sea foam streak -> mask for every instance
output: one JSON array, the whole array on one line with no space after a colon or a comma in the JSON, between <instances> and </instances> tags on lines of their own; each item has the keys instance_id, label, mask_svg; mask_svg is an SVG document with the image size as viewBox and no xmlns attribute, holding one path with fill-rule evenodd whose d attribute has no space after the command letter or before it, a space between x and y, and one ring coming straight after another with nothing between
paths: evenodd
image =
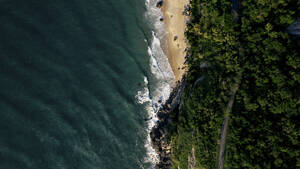
<instances>
[{"instance_id":1,"label":"sea foam streak","mask_svg":"<svg viewBox=\"0 0 300 169\"><path fill-rule=\"evenodd\" d=\"M145 158L145 162L150 163L152 164L152 168L154 168L154 165L159 162L158 154L155 151L151 145L151 141L150 134L152 127L154 127L154 126L158 119L156 113L157 110L156 110L154 106L153 101L151 98L148 86L148 81L147 77L144 77L144 84L145 86L143 91L138 91L138 93L136 97L139 103L142 104L146 104L145 106L147 113L148 118L147 123L147 138L145 142L145 147L147 151L147 155Z\"/></svg>"},{"instance_id":2,"label":"sea foam streak","mask_svg":"<svg viewBox=\"0 0 300 169\"><path fill-rule=\"evenodd\" d=\"M150 66L151 72L154 77L154 84L151 83L153 89L150 93L148 78L144 76L144 89L138 92L136 96L137 102L144 105L148 115L147 124L147 138L145 142L145 147L147 151L147 155L145 158L145 162L148 162L152 164L152 169L159 161L159 157L153 148L151 144L150 132L155 125L158 120L157 112L161 106L165 103L169 96L172 89L172 87L175 83L175 78L167 57L163 51L161 44L162 39L166 36L166 33L163 22L159 21L162 16L161 10L156 7L157 0L146 0L146 8L147 6L146 18L150 23L153 27L154 31L152 31L152 39L151 44L148 48L148 53L150 57Z\"/></svg>"}]
</instances>

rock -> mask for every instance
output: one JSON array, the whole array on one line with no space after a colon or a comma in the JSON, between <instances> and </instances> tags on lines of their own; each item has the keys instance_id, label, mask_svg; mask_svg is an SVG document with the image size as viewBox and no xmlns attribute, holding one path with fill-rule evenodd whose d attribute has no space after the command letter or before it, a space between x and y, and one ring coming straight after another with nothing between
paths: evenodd
<instances>
[{"instance_id":1,"label":"rock","mask_svg":"<svg viewBox=\"0 0 300 169\"><path fill-rule=\"evenodd\" d=\"M168 161L168 158L164 157L166 158L162 158L164 159L161 161L166 162Z\"/></svg>"},{"instance_id":2,"label":"rock","mask_svg":"<svg viewBox=\"0 0 300 169\"><path fill-rule=\"evenodd\" d=\"M154 104L155 109L157 109L159 107L157 103Z\"/></svg>"},{"instance_id":3,"label":"rock","mask_svg":"<svg viewBox=\"0 0 300 169\"><path fill-rule=\"evenodd\" d=\"M176 110L174 109L179 109L180 105L178 105L178 101L180 101L181 93L185 85L185 75L182 80L182 82L178 83L176 87L172 92L169 97L163 105L163 107L159 109L158 114L158 119L159 119L156 125L152 129L150 133L150 135L152 142L153 147L158 154L160 162L156 164L155 169L168 169L172 168L172 163L171 158L172 152L172 148L169 144L167 140L168 126L171 125L172 121L169 116L171 111Z\"/></svg>"},{"instance_id":4,"label":"rock","mask_svg":"<svg viewBox=\"0 0 300 169\"><path fill-rule=\"evenodd\" d=\"M184 11L181 13L186 16L190 16L190 6L189 5L185 5L184 7Z\"/></svg>"},{"instance_id":5,"label":"rock","mask_svg":"<svg viewBox=\"0 0 300 169\"><path fill-rule=\"evenodd\" d=\"M175 42L178 38L178 36L174 36L174 40Z\"/></svg>"},{"instance_id":6,"label":"rock","mask_svg":"<svg viewBox=\"0 0 300 169\"><path fill-rule=\"evenodd\" d=\"M162 17L161 16L160 21L164 21L164 18Z\"/></svg>"},{"instance_id":7,"label":"rock","mask_svg":"<svg viewBox=\"0 0 300 169\"><path fill-rule=\"evenodd\" d=\"M185 11L190 11L190 5L185 5L184 8Z\"/></svg>"},{"instance_id":8,"label":"rock","mask_svg":"<svg viewBox=\"0 0 300 169\"><path fill-rule=\"evenodd\" d=\"M156 5L157 8L161 8L163 5L163 0L159 0Z\"/></svg>"},{"instance_id":9,"label":"rock","mask_svg":"<svg viewBox=\"0 0 300 169\"><path fill-rule=\"evenodd\" d=\"M158 101L158 103L162 103L163 97L160 97Z\"/></svg>"}]
</instances>

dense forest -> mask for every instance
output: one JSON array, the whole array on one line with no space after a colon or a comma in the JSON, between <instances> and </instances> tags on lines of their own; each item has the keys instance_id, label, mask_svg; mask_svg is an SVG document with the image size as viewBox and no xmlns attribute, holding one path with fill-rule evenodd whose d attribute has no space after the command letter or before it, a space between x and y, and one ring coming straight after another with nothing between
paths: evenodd
<instances>
[{"instance_id":1,"label":"dense forest","mask_svg":"<svg viewBox=\"0 0 300 169\"><path fill-rule=\"evenodd\" d=\"M225 169L247 168L252 169L293 169L300 168L300 130L299 126L300 104L300 39L287 33L286 28L300 17L300 1L294 0L238 0L192 0L190 9L192 16L186 32L186 35L190 45L190 54L187 59L188 72L186 76L187 81L179 108L170 114L172 122L169 128L168 138L173 150L172 154L173 168L187 169L189 159L193 148L196 161L194 168L200 168L213 169L217 167L221 131L224 117L229 117L225 154ZM233 106L228 109L228 102L234 98Z\"/></svg>"}]
</instances>

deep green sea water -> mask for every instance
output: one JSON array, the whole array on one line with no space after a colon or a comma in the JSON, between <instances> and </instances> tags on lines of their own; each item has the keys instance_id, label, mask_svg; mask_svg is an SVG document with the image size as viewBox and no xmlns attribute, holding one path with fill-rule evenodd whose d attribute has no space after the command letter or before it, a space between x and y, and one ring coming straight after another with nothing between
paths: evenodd
<instances>
[{"instance_id":1,"label":"deep green sea water","mask_svg":"<svg viewBox=\"0 0 300 169\"><path fill-rule=\"evenodd\" d=\"M147 124L144 119L148 116L144 106L138 103L136 97L138 90L144 89L144 77L151 79L149 48L146 40L150 41L152 36L148 21L145 17L146 6L144 0L41 0L0 0L0 169L128 169L149 168L150 164L145 160L147 152L145 141L147 137Z\"/></svg>"}]
</instances>

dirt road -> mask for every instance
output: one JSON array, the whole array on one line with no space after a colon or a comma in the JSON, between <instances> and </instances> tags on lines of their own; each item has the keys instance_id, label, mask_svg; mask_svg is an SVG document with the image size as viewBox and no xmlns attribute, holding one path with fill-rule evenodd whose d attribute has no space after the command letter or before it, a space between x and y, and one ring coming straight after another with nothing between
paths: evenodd
<instances>
[{"instance_id":1,"label":"dirt road","mask_svg":"<svg viewBox=\"0 0 300 169\"><path fill-rule=\"evenodd\" d=\"M227 105L227 107L225 111L225 117L223 123L223 125L221 131L220 145L219 150L218 165L218 169L223 169L224 167L224 156L226 140L227 131L229 118L230 118L230 112L231 112L234 101L235 95L238 89L238 84L234 84L236 85L233 88L232 95Z\"/></svg>"}]
</instances>

